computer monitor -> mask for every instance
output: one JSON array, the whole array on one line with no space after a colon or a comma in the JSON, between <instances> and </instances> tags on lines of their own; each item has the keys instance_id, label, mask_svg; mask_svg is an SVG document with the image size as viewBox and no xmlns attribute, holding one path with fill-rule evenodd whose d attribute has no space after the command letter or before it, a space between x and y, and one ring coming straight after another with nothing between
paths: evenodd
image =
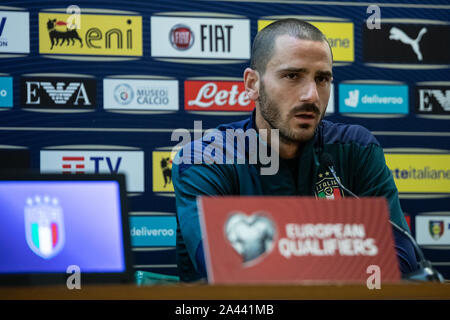
<instances>
[{"instance_id":1,"label":"computer monitor","mask_svg":"<svg viewBox=\"0 0 450 320\"><path fill-rule=\"evenodd\" d=\"M125 201L125 179L123 175L96 175L27 174L23 175L0 175L0 284L13 285L54 284L65 284L68 278L74 270L80 270L80 283L108 283L127 282L132 280L132 272L129 225Z\"/></svg>"}]
</instances>

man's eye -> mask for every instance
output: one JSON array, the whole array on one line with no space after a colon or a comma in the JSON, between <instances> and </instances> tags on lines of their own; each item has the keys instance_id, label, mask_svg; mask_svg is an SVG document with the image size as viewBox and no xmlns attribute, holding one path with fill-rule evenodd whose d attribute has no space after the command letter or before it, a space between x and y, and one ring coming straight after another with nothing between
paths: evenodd
<instances>
[{"instance_id":1,"label":"man's eye","mask_svg":"<svg viewBox=\"0 0 450 320\"><path fill-rule=\"evenodd\" d=\"M297 78L299 77L297 73L288 73L287 75L286 73L286 78L290 79L291 80L299 79Z\"/></svg>"},{"instance_id":2,"label":"man's eye","mask_svg":"<svg viewBox=\"0 0 450 320\"><path fill-rule=\"evenodd\" d=\"M331 81L331 77L327 76L318 76L317 78L316 76L316 81L319 83L324 84Z\"/></svg>"}]
</instances>

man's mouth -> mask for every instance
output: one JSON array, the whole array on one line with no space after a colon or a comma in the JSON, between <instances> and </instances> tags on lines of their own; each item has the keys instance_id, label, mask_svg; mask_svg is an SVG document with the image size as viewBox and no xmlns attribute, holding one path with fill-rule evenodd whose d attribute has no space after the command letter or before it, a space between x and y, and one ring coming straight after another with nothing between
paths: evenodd
<instances>
[{"instance_id":1,"label":"man's mouth","mask_svg":"<svg viewBox=\"0 0 450 320\"><path fill-rule=\"evenodd\" d=\"M296 118L300 120L312 120L316 119L316 114L313 112L302 112L294 115L295 117Z\"/></svg>"}]
</instances>

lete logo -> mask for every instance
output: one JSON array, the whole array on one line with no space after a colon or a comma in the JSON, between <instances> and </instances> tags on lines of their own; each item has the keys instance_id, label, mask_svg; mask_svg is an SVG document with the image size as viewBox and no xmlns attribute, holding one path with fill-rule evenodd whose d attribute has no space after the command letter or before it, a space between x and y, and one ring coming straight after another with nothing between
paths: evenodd
<instances>
[{"instance_id":1,"label":"lete logo","mask_svg":"<svg viewBox=\"0 0 450 320\"><path fill-rule=\"evenodd\" d=\"M225 232L227 238L233 247L242 257L244 263L252 261L264 254L270 252L274 246L275 230L275 224L267 217L256 213L252 215L248 216L242 213L234 213L227 221L225 225Z\"/></svg>"},{"instance_id":2,"label":"lete logo","mask_svg":"<svg viewBox=\"0 0 450 320\"><path fill-rule=\"evenodd\" d=\"M218 111L251 111L254 107L254 103L249 99L242 82L222 81L185 81L185 110Z\"/></svg>"}]
</instances>

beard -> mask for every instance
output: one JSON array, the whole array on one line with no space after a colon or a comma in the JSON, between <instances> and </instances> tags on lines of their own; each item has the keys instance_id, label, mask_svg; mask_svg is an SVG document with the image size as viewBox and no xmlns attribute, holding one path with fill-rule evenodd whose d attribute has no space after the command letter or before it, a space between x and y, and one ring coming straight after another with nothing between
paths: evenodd
<instances>
[{"instance_id":1,"label":"beard","mask_svg":"<svg viewBox=\"0 0 450 320\"><path fill-rule=\"evenodd\" d=\"M288 144L294 144L303 143L309 140L313 137L316 128L324 116L321 114L320 109L314 104L309 104L309 103L297 106L290 110L284 119L282 118L281 109L278 104L269 97L266 92L263 81L261 81L259 96L257 100L259 104L261 114L264 119L272 129L278 129L280 140ZM300 129L291 128L288 121L299 112L314 112L319 119L317 125L303 124L298 127Z\"/></svg>"}]
</instances>

